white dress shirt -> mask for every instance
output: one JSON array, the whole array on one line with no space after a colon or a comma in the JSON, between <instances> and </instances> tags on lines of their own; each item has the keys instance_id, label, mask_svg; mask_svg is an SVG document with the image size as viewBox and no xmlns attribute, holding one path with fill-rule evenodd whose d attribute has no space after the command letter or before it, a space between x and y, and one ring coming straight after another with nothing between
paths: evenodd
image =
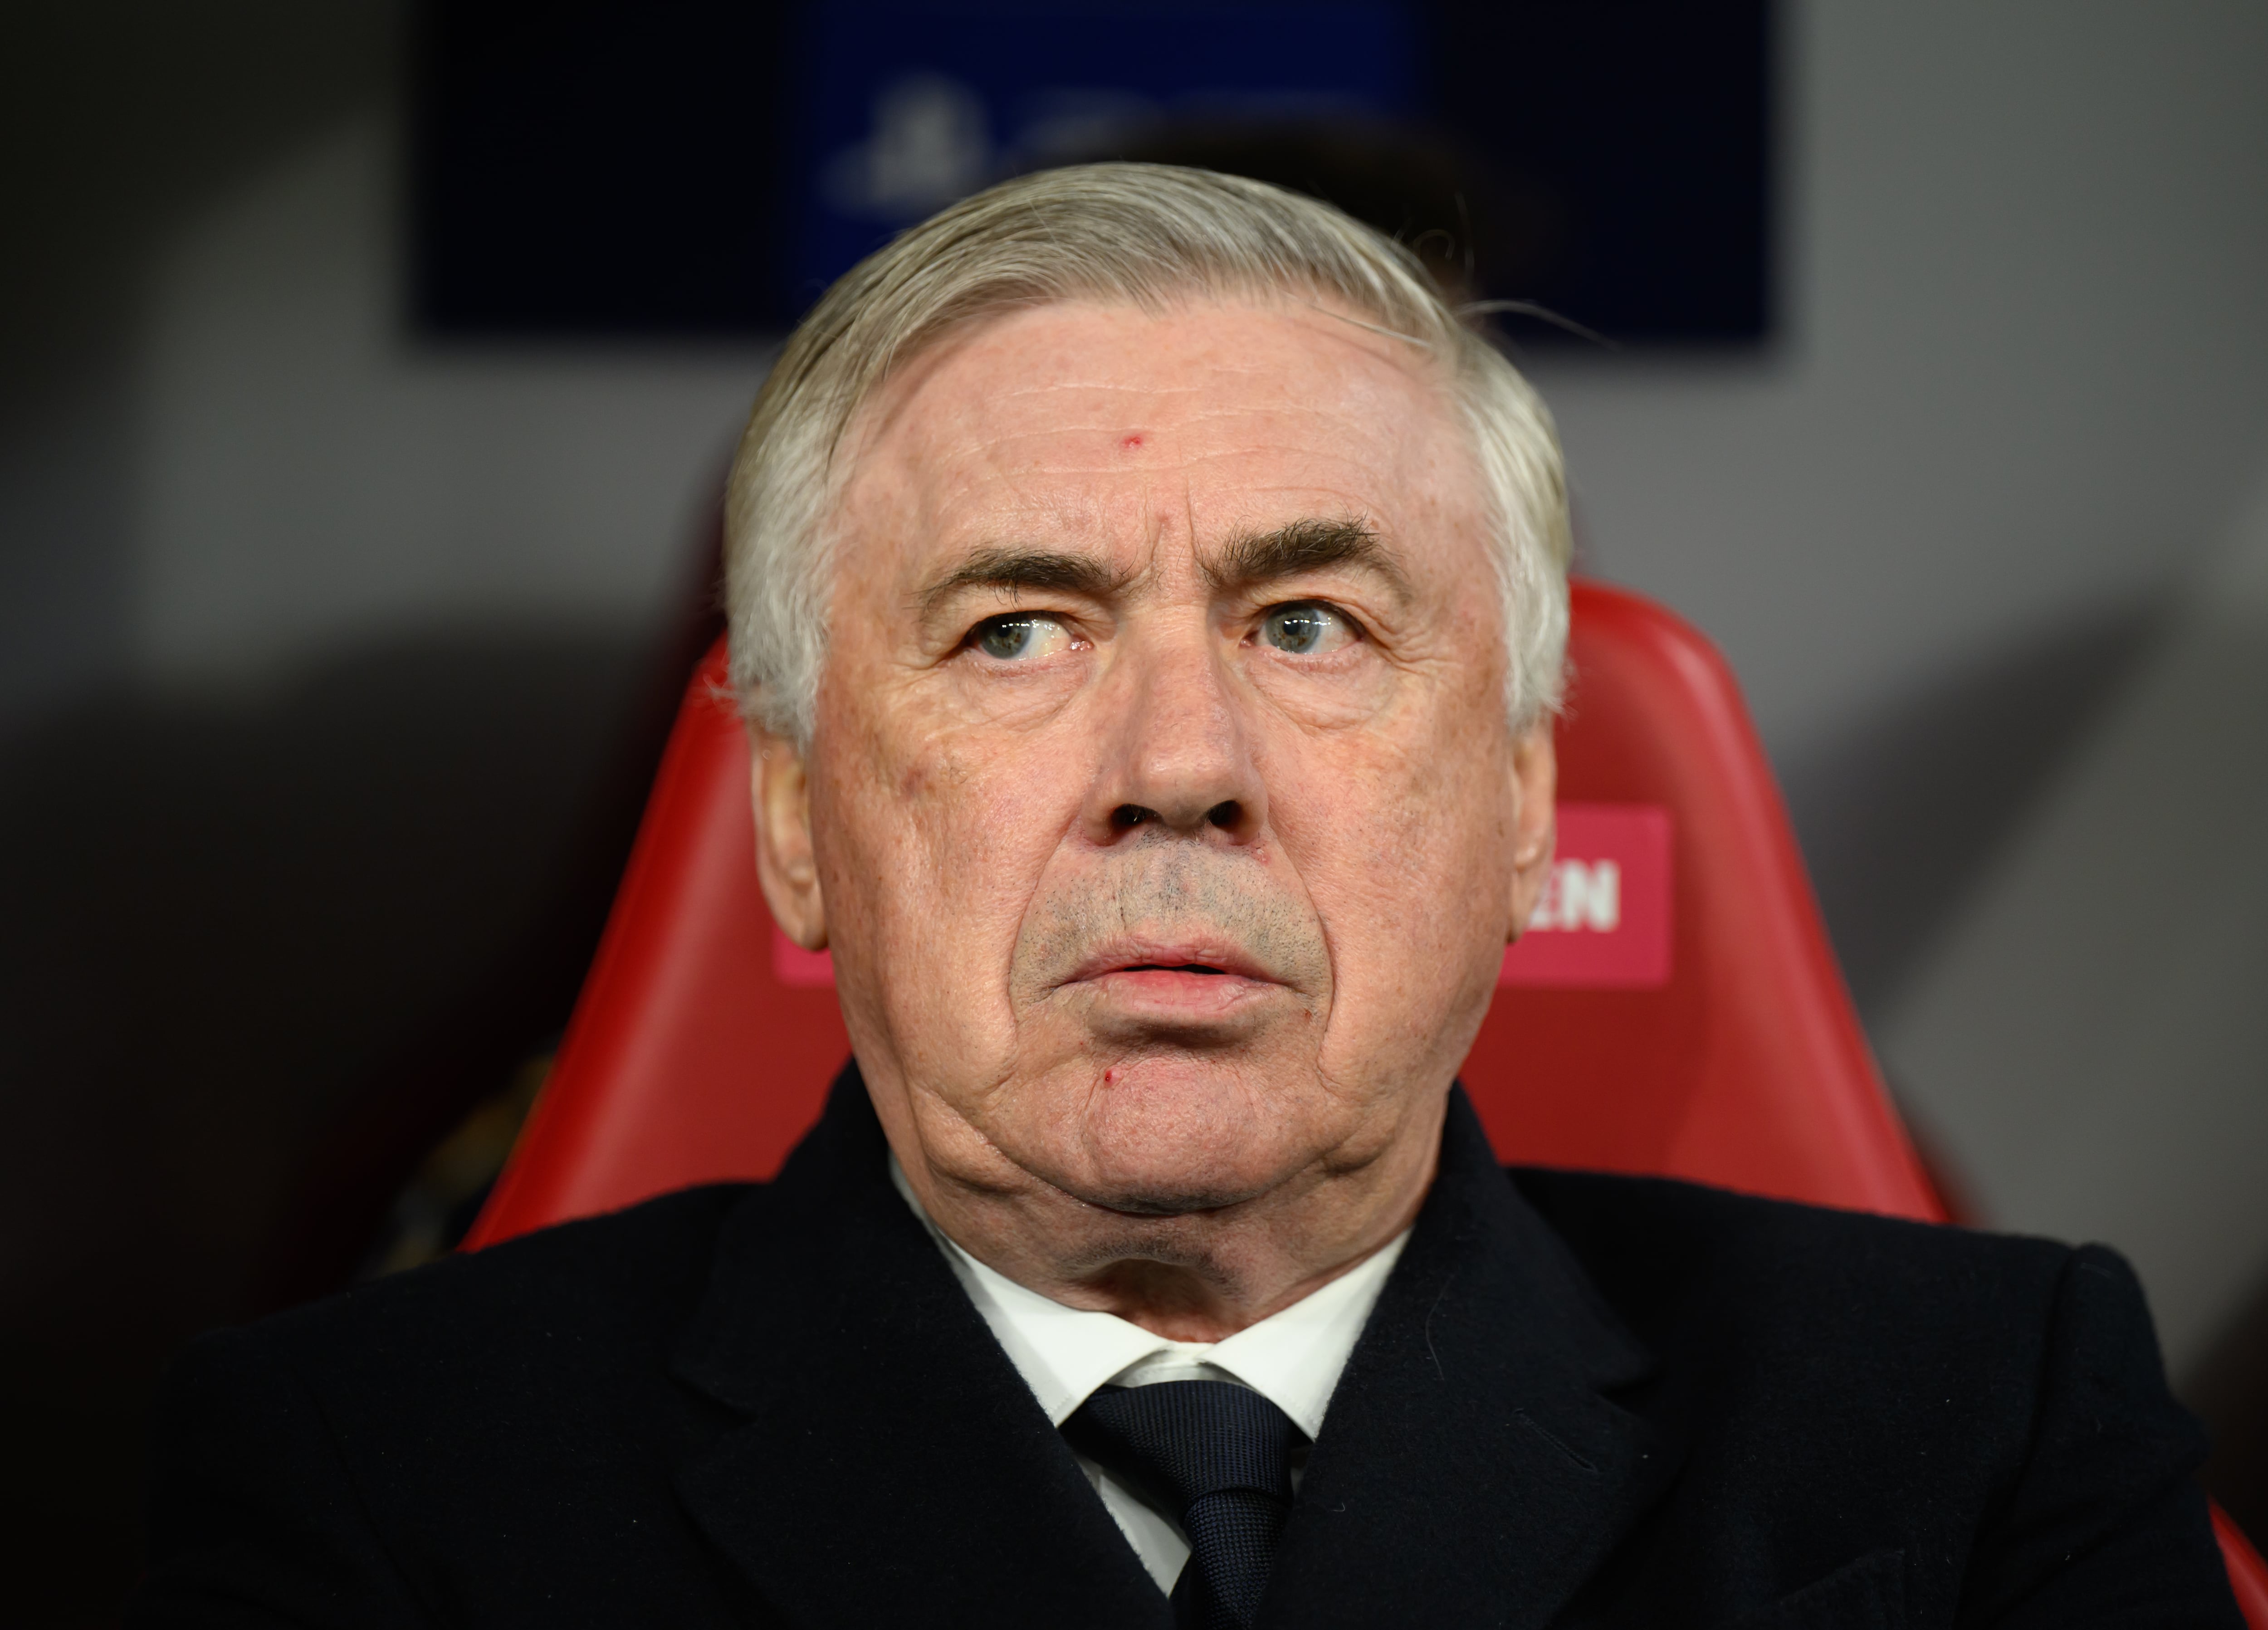
<instances>
[{"instance_id":1,"label":"white dress shirt","mask_svg":"<svg viewBox=\"0 0 2268 1630\"><path fill-rule=\"evenodd\" d=\"M1409 1236L1405 1231L1359 1265L1302 1299L1217 1343L1174 1342L1109 1313L1069 1308L1012 1281L968 1253L929 1219L893 1155L890 1173L901 1194L936 1239L959 1281L1048 1415L1058 1428L1100 1387L1187 1380L1227 1381L1256 1390L1280 1407L1312 1443L1319 1434L1330 1397L1359 1335ZM1100 1465L1079 1455L1078 1462L1160 1589L1170 1592L1189 1555L1189 1545L1178 1524Z\"/></svg>"}]
</instances>

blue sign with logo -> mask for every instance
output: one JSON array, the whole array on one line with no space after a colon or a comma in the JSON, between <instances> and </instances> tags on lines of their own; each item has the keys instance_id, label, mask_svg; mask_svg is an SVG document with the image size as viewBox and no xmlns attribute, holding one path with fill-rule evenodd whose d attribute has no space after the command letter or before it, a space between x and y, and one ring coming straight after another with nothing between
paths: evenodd
<instances>
[{"instance_id":1,"label":"blue sign with logo","mask_svg":"<svg viewBox=\"0 0 2268 1630\"><path fill-rule=\"evenodd\" d=\"M790 150L799 220L794 266L799 292L808 298L899 230L1004 176L1061 162L1113 155L1118 142L1165 121L1254 121L1389 117L1409 114L1418 101L1418 47L1403 9L1385 4L1012 5L853 0L815 7L808 16L799 116Z\"/></svg>"},{"instance_id":2,"label":"blue sign with logo","mask_svg":"<svg viewBox=\"0 0 2268 1630\"><path fill-rule=\"evenodd\" d=\"M1528 302L1626 343L1751 343L1768 334L1771 314L1773 39L1769 0L434 0L415 33L414 310L427 332L455 334L778 334L830 281L902 227L997 179L1052 164L1124 156L1226 170L1322 196L1408 244L1455 297ZM1550 324L1503 319L1521 344L1551 342Z\"/></svg>"}]
</instances>

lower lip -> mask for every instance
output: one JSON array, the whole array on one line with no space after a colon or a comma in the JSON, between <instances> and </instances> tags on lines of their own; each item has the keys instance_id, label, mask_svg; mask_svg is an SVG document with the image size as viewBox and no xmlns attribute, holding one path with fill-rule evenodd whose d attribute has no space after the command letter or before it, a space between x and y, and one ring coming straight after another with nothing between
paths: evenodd
<instances>
[{"instance_id":1,"label":"lower lip","mask_svg":"<svg viewBox=\"0 0 2268 1630\"><path fill-rule=\"evenodd\" d=\"M1250 1001L1255 995L1277 988L1266 982L1229 973L1200 973L1165 968L1121 969L1096 976L1085 982L1108 998L1122 1005L1165 1010L1191 1017L1225 1013Z\"/></svg>"}]
</instances>

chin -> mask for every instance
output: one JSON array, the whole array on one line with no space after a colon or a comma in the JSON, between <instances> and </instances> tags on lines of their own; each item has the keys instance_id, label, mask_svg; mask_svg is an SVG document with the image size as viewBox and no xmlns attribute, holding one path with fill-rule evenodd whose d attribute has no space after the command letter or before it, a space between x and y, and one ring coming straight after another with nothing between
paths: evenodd
<instances>
[{"instance_id":1,"label":"chin","mask_svg":"<svg viewBox=\"0 0 2268 1630\"><path fill-rule=\"evenodd\" d=\"M1077 1174L1064 1186L1087 1202L1139 1215L1169 1215L1221 1209L1264 1195L1309 1163L1295 1133L1302 1117L1286 1113L1285 1105L1254 1092L1236 1071L1145 1067L1128 1070L1091 1095L1073 1134L1078 1146L1065 1164Z\"/></svg>"}]
</instances>

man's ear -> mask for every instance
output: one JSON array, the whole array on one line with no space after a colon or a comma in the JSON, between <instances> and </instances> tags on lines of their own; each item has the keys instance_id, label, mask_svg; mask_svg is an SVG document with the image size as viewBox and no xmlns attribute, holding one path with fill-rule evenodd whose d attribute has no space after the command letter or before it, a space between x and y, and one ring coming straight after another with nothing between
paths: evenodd
<instances>
[{"instance_id":1,"label":"man's ear","mask_svg":"<svg viewBox=\"0 0 2268 1630\"><path fill-rule=\"evenodd\" d=\"M1520 938L1531 918L1550 872L1556 841L1556 759L1551 721L1547 717L1532 726L1515 741L1512 766L1516 808L1514 828L1513 912L1506 933L1507 943Z\"/></svg>"},{"instance_id":2,"label":"man's ear","mask_svg":"<svg viewBox=\"0 0 2268 1630\"><path fill-rule=\"evenodd\" d=\"M793 943L814 952L827 947L825 912L813 843L808 779L804 757L792 742L751 725L749 731L752 803L755 832L755 857L761 886L775 921Z\"/></svg>"}]
</instances>

